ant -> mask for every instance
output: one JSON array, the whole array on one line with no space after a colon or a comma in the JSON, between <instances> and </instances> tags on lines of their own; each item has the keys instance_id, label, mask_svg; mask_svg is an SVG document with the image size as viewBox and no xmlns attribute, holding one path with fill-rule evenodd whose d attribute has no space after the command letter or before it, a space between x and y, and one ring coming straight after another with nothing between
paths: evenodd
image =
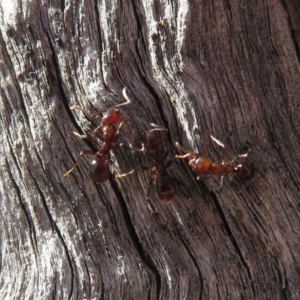
<instances>
[{"instance_id":1,"label":"ant","mask_svg":"<svg viewBox=\"0 0 300 300\"><path fill-rule=\"evenodd\" d=\"M149 201L149 196L151 187L155 182L156 189L160 199L165 202L167 202L173 199L176 193L176 184L177 180L169 175L167 172L167 168L171 165L171 161L165 163L165 159L167 154L163 149L162 145L162 141L157 131L167 131L167 129L158 126L154 124L150 124L154 128L143 133L142 138L142 148L138 149L130 148L131 150L139 152L144 152L150 155L151 162L150 166L143 167L136 169L124 174L120 174L116 175L117 179L134 173L139 170L149 170L152 174L152 178L150 181L148 190L146 196Z\"/></svg>"},{"instance_id":2,"label":"ant","mask_svg":"<svg viewBox=\"0 0 300 300\"><path fill-rule=\"evenodd\" d=\"M181 155L176 155L175 158L183 159L187 158L189 162L189 165L194 172L198 175L196 180L200 180L204 178L210 178L216 176L221 175L220 188L219 193L222 189L223 183L223 177L228 174L232 175L242 182L248 181L253 178L255 171L254 163L247 159L249 154L250 149L244 154L238 156L229 162L225 162L224 158L226 149L224 144L218 140L209 133L211 140L221 147L223 148L222 155L222 162L214 162L209 158L207 154L203 154L195 153L189 151L184 148L176 141L175 146L179 149L187 154Z\"/></svg>"},{"instance_id":3,"label":"ant","mask_svg":"<svg viewBox=\"0 0 300 300\"><path fill-rule=\"evenodd\" d=\"M92 143L100 149L98 151L86 150L81 151L74 165L68 172L64 173L64 177L68 177L78 164L79 165L83 157L87 155L92 155L95 157L91 164L95 167L94 170L89 173L89 177L96 183L102 183L106 182L109 178L110 172L110 150L114 149L119 146L113 146L113 144L117 139L119 135L123 122L121 122L122 118L122 113L116 108L118 107L130 104L131 102L126 93L126 86L122 92L126 102L120 104L110 109L105 112L98 112L92 115L90 115L81 108L76 106L71 107L71 110L81 110L89 119L93 119L100 114L103 114L100 126L98 126L94 131L94 135L103 142L101 144L96 140L90 136L85 135L81 135L76 132L71 131L72 134L82 139L87 139Z\"/></svg>"}]
</instances>

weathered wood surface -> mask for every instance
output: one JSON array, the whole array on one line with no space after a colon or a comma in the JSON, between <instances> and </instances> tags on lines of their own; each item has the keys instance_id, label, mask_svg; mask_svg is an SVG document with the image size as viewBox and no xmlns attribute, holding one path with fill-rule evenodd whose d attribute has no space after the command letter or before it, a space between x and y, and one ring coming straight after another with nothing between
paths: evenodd
<instances>
[{"instance_id":1,"label":"weathered wood surface","mask_svg":"<svg viewBox=\"0 0 300 300\"><path fill-rule=\"evenodd\" d=\"M297 1L135 1L10 1L0 3L0 63L1 181L0 186L1 208L1 256L0 299L300 299L299 147L300 117L299 109L300 81L299 70L300 36L300 9ZM79 105L91 113L125 101L120 93L125 85L133 104L122 108L126 122L120 140L129 144L154 122L170 129L164 136L170 158L176 154L174 143L178 141L189 149L218 156L218 149L210 143L205 131L209 128L218 139L226 140L228 160L252 146L251 159L258 167L254 179L244 185L230 178L225 179L223 192L217 195L218 181L213 179L198 183L185 162L173 162L169 172L186 184L186 188L179 187L177 195L171 203L161 203L153 191L150 203L158 213L152 214L144 198L150 178L148 171L98 185L88 179L89 160L85 159L69 179L62 174L71 168L81 149L91 149L89 144L69 134L70 130L90 133L96 124L91 125L81 112L71 112L69 106ZM114 153L115 168L121 173L145 164L145 156L118 148Z\"/></svg>"}]
</instances>

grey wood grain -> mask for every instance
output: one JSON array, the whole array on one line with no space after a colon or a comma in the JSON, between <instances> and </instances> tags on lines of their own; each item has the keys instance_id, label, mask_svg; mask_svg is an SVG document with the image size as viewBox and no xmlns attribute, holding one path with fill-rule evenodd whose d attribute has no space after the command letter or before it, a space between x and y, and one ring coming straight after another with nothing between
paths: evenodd
<instances>
[{"instance_id":1,"label":"grey wood grain","mask_svg":"<svg viewBox=\"0 0 300 300\"><path fill-rule=\"evenodd\" d=\"M299 214L299 138L300 124L299 101L300 88L299 55L300 10L297 1L112 1L38 1L0 2L0 164L1 236L0 299L300 299L299 244L300 231ZM150 204L145 197L152 175L144 170L118 180L112 175L107 183L96 185L89 178L90 158L86 157L68 179L62 175L72 166L82 149L96 149L89 143L70 134L70 130L91 134L101 120L89 121L81 111L71 111L70 106L77 105L91 113L108 109L124 101L121 91L126 85L132 104L120 108L124 116L124 124L120 136L120 142L140 147L139 137L155 123L169 130L161 133L169 160L174 160L169 169L170 174L182 182L173 201L166 203L159 201L155 189L151 190ZM175 160L177 141L191 151L208 154L220 161L221 150L210 142L207 130L226 144L228 161L251 148L250 159L256 164L256 174L252 180L244 184L229 176L225 178L222 192L218 194L219 178L197 181L187 162ZM112 152L112 172L124 172L147 165L147 155L119 147Z\"/></svg>"}]
</instances>

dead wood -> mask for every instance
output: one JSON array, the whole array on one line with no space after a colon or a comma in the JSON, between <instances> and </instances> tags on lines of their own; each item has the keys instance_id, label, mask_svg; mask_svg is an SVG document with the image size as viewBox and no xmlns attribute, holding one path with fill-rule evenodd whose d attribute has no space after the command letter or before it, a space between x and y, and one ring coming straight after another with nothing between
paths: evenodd
<instances>
[{"instance_id":1,"label":"dead wood","mask_svg":"<svg viewBox=\"0 0 300 300\"><path fill-rule=\"evenodd\" d=\"M299 64L300 30L300 8L296 1L113 1L1 1L0 65L1 179L0 188L1 210L1 248L0 299L300 299L300 290L299 153L300 112L299 107L300 83ZM177 154L174 144L178 141L186 148L220 158L220 150L209 141L206 131L210 130L215 137L226 143L228 161L252 147L250 157L257 167L255 177L244 185L231 177L225 177L222 194L216 193L220 179L196 180L186 161L174 161L168 172L186 185L179 185L176 197L169 203L160 202L155 191L151 193L150 204L155 213L149 209L145 195L151 178L149 172L142 171L118 180L111 176L107 183L96 185L88 178L90 160L86 158L68 179L62 175L72 167L81 149L95 149L91 144L69 134L69 130L91 134L98 121L88 121L82 112L69 110L75 104L92 113L107 109L124 101L121 92L126 85L132 105L120 108L125 118L119 141L140 146L139 137L153 122L170 130L162 134L169 160ZM145 155L120 148L113 151L112 168L120 173L148 164Z\"/></svg>"}]
</instances>

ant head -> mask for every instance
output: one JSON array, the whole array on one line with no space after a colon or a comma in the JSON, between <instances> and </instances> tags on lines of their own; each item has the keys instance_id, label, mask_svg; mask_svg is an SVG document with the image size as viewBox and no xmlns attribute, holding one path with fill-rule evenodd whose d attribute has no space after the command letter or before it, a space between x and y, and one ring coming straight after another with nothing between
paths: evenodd
<instances>
[{"instance_id":1,"label":"ant head","mask_svg":"<svg viewBox=\"0 0 300 300\"><path fill-rule=\"evenodd\" d=\"M240 162L234 169L234 172L237 178L243 182L247 181L253 178L255 172L255 168L253 163L250 161Z\"/></svg>"},{"instance_id":2,"label":"ant head","mask_svg":"<svg viewBox=\"0 0 300 300\"><path fill-rule=\"evenodd\" d=\"M122 92L124 97L126 100L126 102L116 105L114 108L110 109L104 113L103 114L102 121L102 125L107 125L112 124L116 125L117 124L121 121L122 117L121 112L116 108L118 107L125 106L131 103L131 101L128 97L126 93L126 87L125 87Z\"/></svg>"},{"instance_id":3,"label":"ant head","mask_svg":"<svg viewBox=\"0 0 300 300\"><path fill-rule=\"evenodd\" d=\"M118 109L114 108L112 108L104 113L102 119L102 125L117 124L120 122L122 117L120 111Z\"/></svg>"},{"instance_id":4,"label":"ant head","mask_svg":"<svg viewBox=\"0 0 300 300\"><path fill-rule=\"evenodd\" d=\"M146 149L149 150L154 150L158 148L162 143L160 136L157 132L153 131L146 131L142 136L142 141L144 144Z\"/></svg>"}]
</instances>

